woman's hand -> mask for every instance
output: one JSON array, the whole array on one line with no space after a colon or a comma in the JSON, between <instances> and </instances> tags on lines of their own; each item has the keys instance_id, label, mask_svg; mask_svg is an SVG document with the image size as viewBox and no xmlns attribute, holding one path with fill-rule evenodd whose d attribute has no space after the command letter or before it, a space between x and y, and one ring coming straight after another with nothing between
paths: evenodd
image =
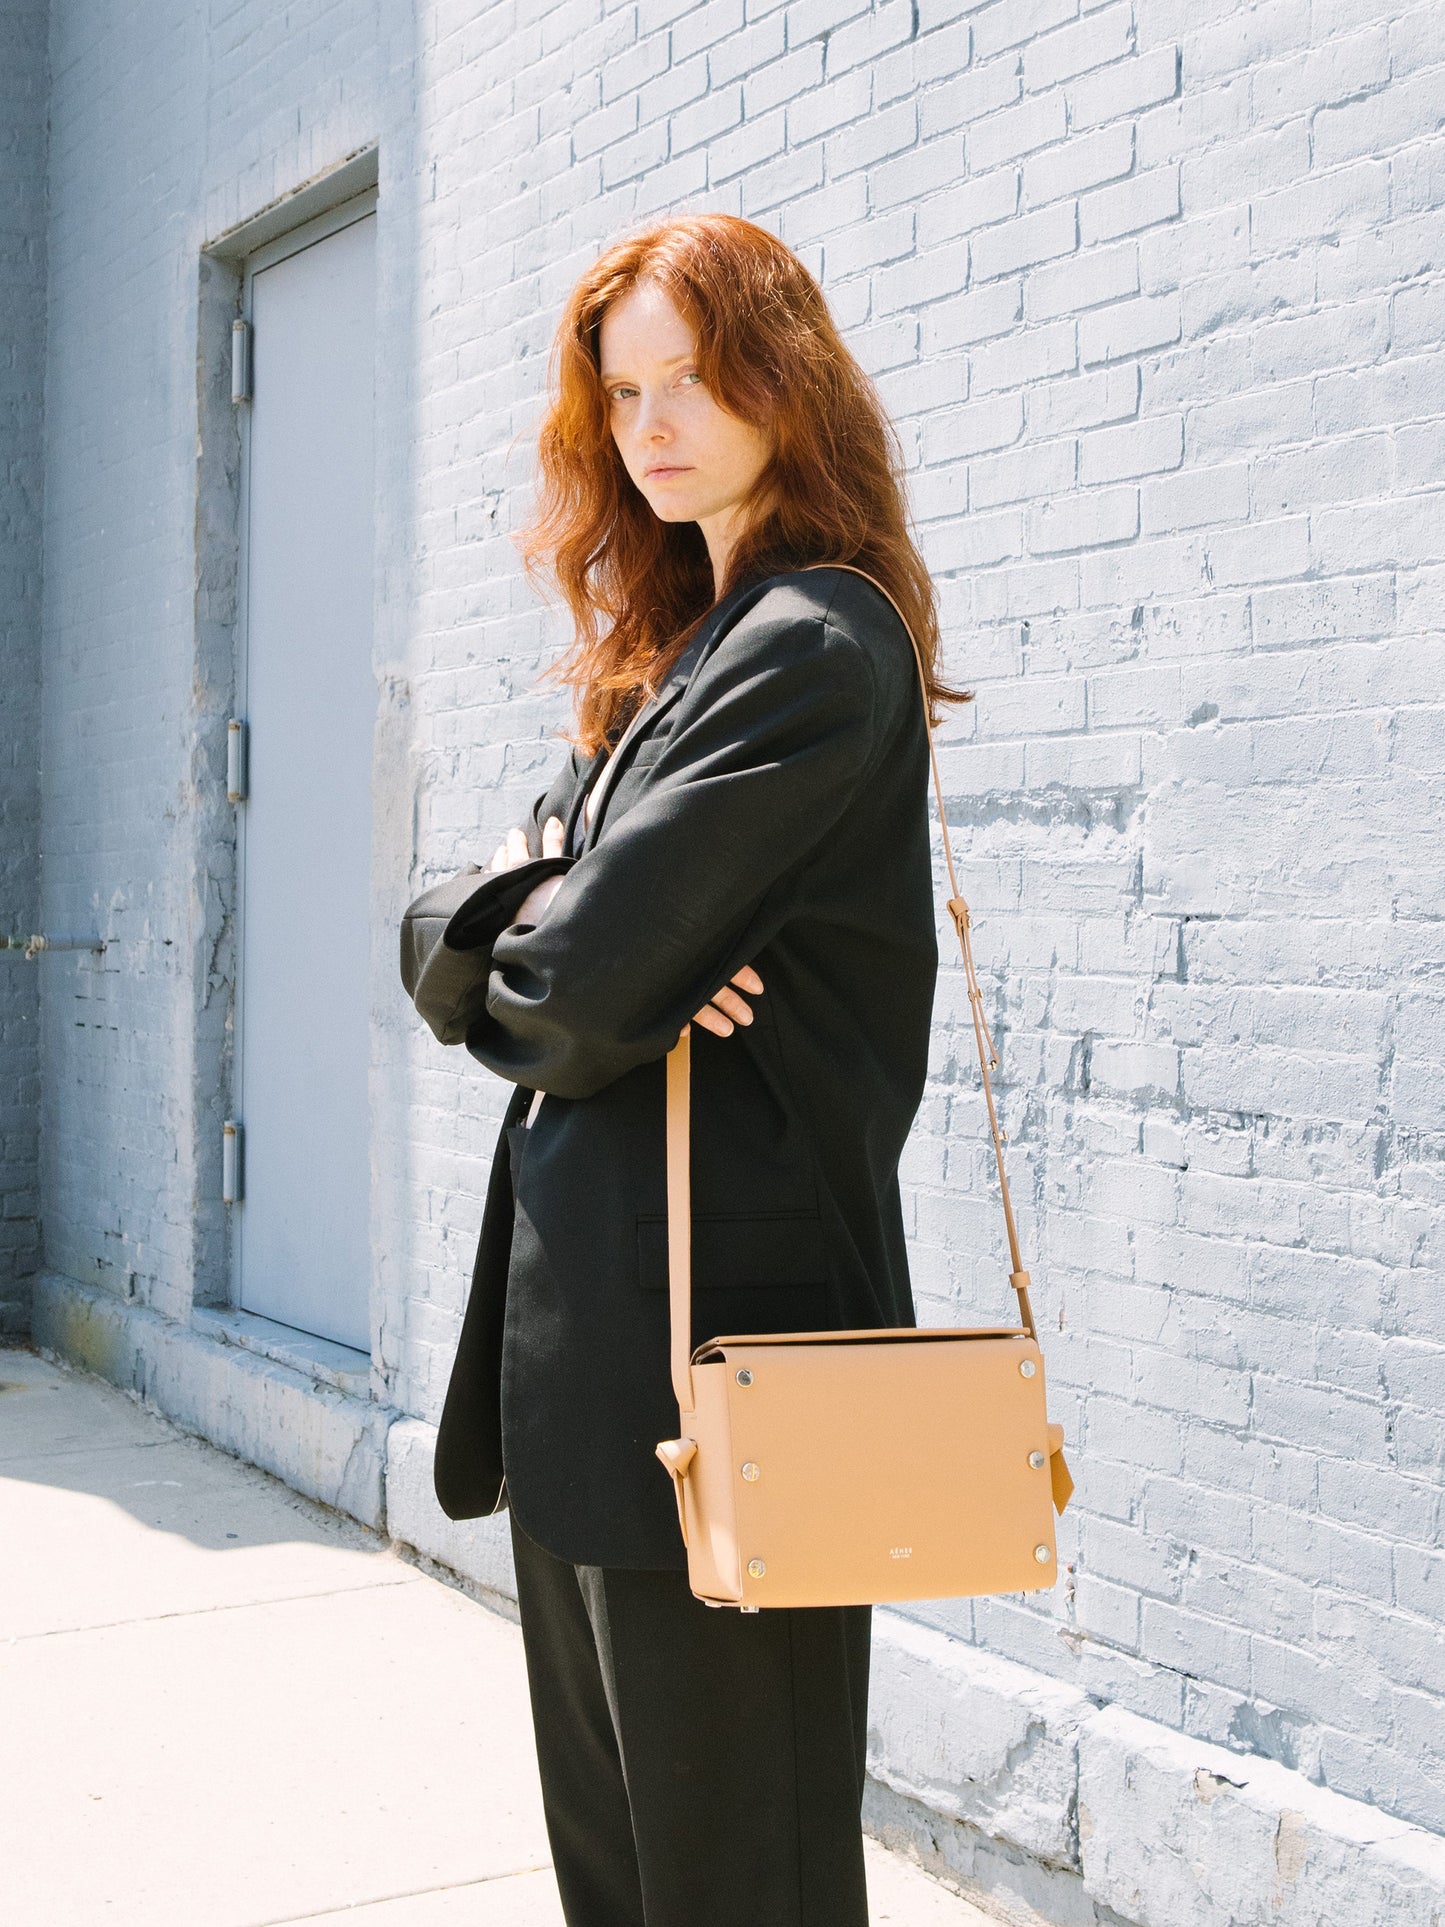
<instances>
[{"instance_id":1,"label":"woman's hand","mask_svg":"<svg viewBox=\"0 0 1445 1927\"><path fill-rule=\"evenodd\" d=\"M731 988L724 986L716 992L710 1002L695 1014L693 1021L714 1034L725 1037L731 1034L737 1022L750 1025L754 1017L751 1007ZM732 976L731 982L753 995L761 994L763 988L762 980L751 966L745 966ZM685 1025L683 1035L691 1028Z\"/></svg>"},{"instance_id":2,"label":"woman's hand","mask_svg":"<svg viewBox=\"0 0 1445 1927\"><path fill-rule=\"evenodd\" d=\"M719 1037L731 1036L736 1024L751 1024L754 1012L737 990L724 985L692 1020ZM525 830L515 826L494 853L486 873L497 874L532 860ZM563 880L559 875L542 880L524 899L514 916L517 923L536 924ZM548 818L542 829L542 857L563 856L565 827L562 819L554 816ZM763 992L763 981L751 966L743 966L729 981L755 997Z\"/></svg>"},{"instance_id":3,"label":"woman's hand","mask_svg":"<svg viewBox=\"0 0 1445 1927\"><path fill-rule=\"evenodd\" d=\"M487 874L498 874L532 860L525 829L513 827L504 842L498 845L487 868ZM543 879L528 893L516 911L514 922L536 925L563 879L560 875ZM563 820L554 815L548 818L542 829L542 856L546 858L563 856L565 828Z\"/></svg>"},{"instance_id":4,"label":"woman's hand","mask_svg":"<svg viewBox=\"0 0 1445 1927\"><path fill-rule=\"evenodd\" d=\"M498 845L486 870L486 874L497 874L532 860L525 829L514 826L504 842ZM554 815L548 818L542 829L543 858L562 856L565 827L562 819Z\"/></svg>"}]
</instances>

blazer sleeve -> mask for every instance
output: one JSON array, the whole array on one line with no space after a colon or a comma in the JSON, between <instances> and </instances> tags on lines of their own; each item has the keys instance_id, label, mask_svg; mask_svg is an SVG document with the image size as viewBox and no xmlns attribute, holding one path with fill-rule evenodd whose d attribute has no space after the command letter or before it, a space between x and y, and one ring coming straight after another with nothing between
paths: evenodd
<instances>
[{"instance_id":1,"label":"blazer sleeve","mask_svg":"<svg viewBox=\"0 0 1445 1927\"><path fill-rule=\"evenodd\" d=\"M490 875L474 865L420 896L408 909L400 932L400 967L403 986L434 1035L444 1044L461 1043L484 1001L492 939L513 921L524 898L537 883L570 867L571 857L542 858L542 826L551 814L566 818L587 761L575 747L550 785L533 801L523 825L528 841L529 859L505 871Z\"/></svg>"},{"instance_id":2,"label":"blazer sleeve","mask_svg":"<svg viewBox=\"0 0 1445 1927\"><path fill-rule=\"evenodd\" d=\"M862 645L814 612L768 611L766 599L702 662L684 699L685 709L629 806L567 871L539 924L514 924L494 934L485 1008L466 1031L466 1050L505 1079L567 1097L587 1097L637 1065L667 1053L690 1018L788 920L789 885L855 795L875 744L873 667Z\"/></svg>"}]
</instances>

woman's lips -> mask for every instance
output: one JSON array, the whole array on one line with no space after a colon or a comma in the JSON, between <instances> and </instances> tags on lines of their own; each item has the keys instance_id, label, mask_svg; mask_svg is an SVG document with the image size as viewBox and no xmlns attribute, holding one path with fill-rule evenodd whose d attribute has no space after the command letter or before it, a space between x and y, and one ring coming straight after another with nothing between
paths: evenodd
<instances>
[{"instance_id":1,"label":"woman's lips","mask_svg":"<svg viewBox=\"0 0 1445 1927\"><path fill-rule=\"evenodd\" d=\"M691 471L687 465L669 465L650 468L645 471L645 479L654 480L668 480L678 475Z\"/></svg>"}]
</instances>

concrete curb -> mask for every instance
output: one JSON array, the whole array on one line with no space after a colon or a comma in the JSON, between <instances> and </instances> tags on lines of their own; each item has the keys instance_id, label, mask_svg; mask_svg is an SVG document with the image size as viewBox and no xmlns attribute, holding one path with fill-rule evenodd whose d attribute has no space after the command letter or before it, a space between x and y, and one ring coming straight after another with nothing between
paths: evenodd
<instances>
[{"instance_id":1,"label":"concrete curb","mask_svg":"<svg viewBox=\"0 0 1445 1927\"><path fill-rule=\"evenodd\" d=\"M1141 1927L1310 1927L1347 1922L1353 1927L1438 1927L1445 1914L1445 1840L1315 1785L1282 1766L1185 1737L1113 1707L1094 1713L1080 1731L1079 1826L1085 1889Z\"/></svg>"},{"instance_id":2,"label":"concrete curb","mask_svg":"<svg viewBox=\"0 0 1445 1927\"><path fill-rule=\"evenodd\" d=\"M507 1514L460 1523L448 1519L438 1505L432 1485L436 1427L414 1418L397 1419L388 1432L386 1474L388 1527L391 1538L468 1581L483 1592L505 1601L515 1615L516 1587Z\"/></svg>"},{"instance_id":3,"label":"concrete curb","mask_svg":"<svg viewBox=\"0 0 1445 1927\"><path fill-rule=\"evenodd\" d=\"M186 1328L146 1308L53 1273L39 1273L34 1282L32 1338L35 1346L137 1395L176 1425L275 1475L298 1491L351 1516L375 1530L385 1531L386 1435L396 1414L389 1408L318 1384L297 1370Z\"/></svg>"},{"instance_id":4,"label":"concrete curb","mask_svg":"<svg viewBox=\"0 0 1445 1927\"><path fill-rule=\"evenodd\" d=\"M1438 1927L1445 1918L1445 1839L1321 1788L1276 1763L1228 1751L1115 1708L884 1608L876 1611L866 1818L870 1831L1017 1927L1373 1927ZM461 1523L446 1520L431 1490L435 1427L313 1381L289 1366L190 1330L103 1291L46 1272L35 1283L34 1344L138 1395L166 1417L365 1524L506 1605L516 1599L506 1516Z\"/></svg>"},{"instance_id":5,"label":"concrete curb","mask_svg":"<svg viewBox=\"0 0 1445 1927\"><path fill-rule=\"evenodd\" d=\"M874 1713L870 1738L874 1773L895 1792L1054 1866L1078 1868L1076 1818L1079 1731L1093 1708L1087 1696L1011 1662L963 1644L886 1608L874 1613Z\"/></svg>"}]
</instances>

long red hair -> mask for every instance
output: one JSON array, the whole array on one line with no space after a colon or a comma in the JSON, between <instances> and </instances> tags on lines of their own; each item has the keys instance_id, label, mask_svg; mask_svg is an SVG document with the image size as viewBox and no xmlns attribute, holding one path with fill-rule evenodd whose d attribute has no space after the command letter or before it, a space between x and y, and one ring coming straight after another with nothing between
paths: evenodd
<instances>
[{"instance_id":1,"label":"long red hair","mask_svg":"<svg viewBox=\"0 0 1445 1927\"><path fill-rule=\"evenodd\" d=\"M578 281L563 311L553 350L551 399L540 429L536 515L519 540L528 571L555 581L575 621L575 642L546 675L574 687L578 745L592 755L658 686L715 599L714 574L697 524L658 519L629 477L612 437L600 374L599 325L610 306L643 280L661 286L695 332L698 370L718 405L771 435L773 452L754 493L755 510L730 557L723 595L743 581L820 562L850 562L876 576L904 610L923 657L932 722L939 704L970 699L938 678L939 635L935 590L909 530L898 441L872 383L843 342L816 281L792 251L765 229L730 215L671 217L610 247Z\"/></svg>"}]
</instances>

